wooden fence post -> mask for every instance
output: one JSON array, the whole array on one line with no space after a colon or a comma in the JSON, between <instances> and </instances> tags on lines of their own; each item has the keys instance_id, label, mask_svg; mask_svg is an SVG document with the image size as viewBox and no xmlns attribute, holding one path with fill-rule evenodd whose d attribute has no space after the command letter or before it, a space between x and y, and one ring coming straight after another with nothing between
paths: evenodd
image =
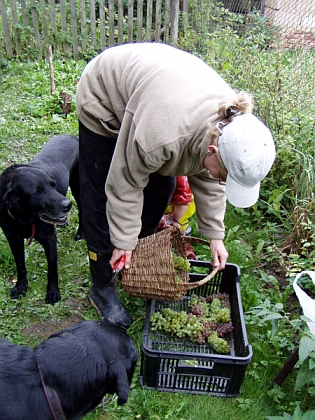
<instances>
[{"instance_id":1,"label":"wooden fence post","mask_svg":"<svg viewBox=\"0 0 315 420\"><path fill-rule=\"evenodd\" d=\"M124 4L123 0L118 0L118 44L122 44L123 43L123 39L124 33L123 35L124 24L123 19L124 21Z\"/></svg>"},{"instance_id":2,"label":"wooden fence post","mask_svg":"<svg viewBox=\"0 0 315 420\"><path fill-rule=\"evenodd\" d=\"M23 27L26 29L24 30L28 30L29 26L28 13L26 6L26 0L20 0L21 6L22 15L22 19ZM27 34L25 38L25 43L27 52L27 56L29 60L31 57L31 50L35 48L34 47L33 41L28 34Z\"/></svg>"},{"instance_id":3,"label":"wooden fence post","mask_svg":"<svg viewBox=\"0 0 315 420\"><path fill-rule=\"evenodd\" d=\"M18 24L18 18L16 4L15 0L10 0L10 2L12 13L12 19L14 27L15 46L16 54L17 55L19 56L21 52L20 34L20 30L17 28Z\"/></svg>"},{"instance_id":4,"label":"wooden fence post","mask_svg":"<svg viewBox=\"0 0 315 420\"><path fill-rule=\"evenodd\" d=\"M86 19L85 0L80 0L80 7L81 21L80 25L81 31L81 45L82 51L86 51L87 45L87 32Z\"/></svg>"},{"instance_id":5,"label":"wooden fence post","mask_svg":"<svg viewBox=\"0 0 315 420\"><path fill-rule=\"evenodd\" d=\"M49 41L48 28L48 24L46 16L47 16L46 5L46 4L45 0L39 0L41 13L41 18L43 38L43 45L47 47Z\"/></svg>"},{"instance_id":6,"label":"wooden fence post","mask_svg":"<svg viewBox=\"0 0 315 420\"><path fill-rule=\"evenodd\" d=\"M153 0L147 0L147 15L146 34L146 41L151 41L152 39L152 20Z\"/></svg>"},{"instance_id":7,"label":"wooden fence post","mask_svg":"<svg viewBox=\"0 0 315 420\"><path fill-rule=\"evenodd\" d=\"M39 30L38 19L37 9L37 5L35 2L35 0L31 0L30 2L31 10L31 19L34 32L35 43L35 47L37 51L37 60L40 61L42 57L42 53L41 46Z\"/></svg>"},{"instance_id":8,"label":"wooden fence post","mask_svg":"<svg viewBox=\"0 0 315 420\"><path fill-rule=\"evenodd\" d=\"M96 46L96 23L95 4L95 0L90 0L90 22L91 28L90 26L91 38L91 44L94 48L95 50Z\"/></svg>"},{"instance_id":9,"label":"wooden fence post","mask_svg":"<svg viewBox=\"0 0 315 420\"><path fill-rule=\"evenodd\" d=\"M106 26L105 19L105 7L104 0L99 0L99 9L100 27L100 44L101 50L104 50L106 47L106 31L105 24Z\"/></svg>"},{"instance_id":10,"label":"wooden fence post","mask_svg":"<svg viewBox=\"0 0 315 420\"><path fill-rule=\"evenodd\" d=\"M75 5L75 0L70 0L70 12L71 26L72 42L72 46L73 56L74 60L78 60L78 45L77 26L76 14Z\"/></svg>"},{"instance_id":11,"label":"wooden fence post","mask_svg":"<svg viewBox=\"0 0 315 420\"><path fill-rule=\"evenodd\" d=\"M155 40L156 42L160 42L161 21L161 0L156 0L156 9L155 28Z\"/></svg>"},{"instance_id":12,"label":"wooden fence post","mask_svg":"<svg viewBox=\"0 0 315 420\"><path fill-rule=\"evenodd\" d=\"M138 42L142 42L143 38L142 34L143 22L143 0L138 0L137 5L137 40Z\"/></svg>"},{"instance_id":13,"label":"wooden fence post","mask_svg":"<svg viewBox=\"0 0 315 420\"><path fill-rule=\"evenodd\" d=\"M48 56L50 75L50 92L52 96L55 94L55 90L54 73L53 58L52 49L51 45L48 45L47 52L48 52Z\"/></svg>"},{"instance_id":14,"label":"wooden fence post","mask_svg":"<svg viewBox=\"0 0 315 420\"><path fill-rule=\"evenodd\" d=\"M132 42L133 40L133 0L128 0L128 42Z\"/></svg>"},{"instance_id":15,"label":"wooden fence post","mask_svg":"<svg viewBox=\"0 0 315 420\"><path fill-rule=\"evenodd\" d=\"M109 44L110 46L114 45L115 41L114 40L114 33L115 29L114 20L114 0L109 0L108 8L109 12Z\"/></svg>"},{"instance_id":16,"label":"wooden fence post","mask_svg":"<svg viewBox=\"0 0 315 420\"><path fill-rule=\"evenodd\" d=\"M0 5L2 21L4 33L4 38L6 53L8 58L12 57L13 55L12 47L10 39L10 35L8 21L6 7L5 0L0 0Z\"/></svg>"},{"instance_id":17,"label":"wooden fence post","mask_svg":"<svg viewBox=\"0 0 315 420\"><path fill-rule=\"evenodd\" d=\"M66 16L67 13L66 10L65 0L59 0L60 2L60 6L61 22L61 26L63 34L66 35L68 30ZM69 51L69 45L67 41L63 41L63 49L65 53L68 53Z\"/></svg>"},{"instance_id":18,"label":"wooden fence post","mask_svg":"<svg viewBox=\"0 0 315 420\"><path fill-rule=\"evenodd\" d=\"M169 38L170 32L170 28L171 24L170 20L171 10L171 0L165 0L164 15L164 31L163 38L164 42L167 42Z\"/></svg>"},{"instance_id":19,"label":"wooden fence post","mask_svg":"<svg viewBox=\"0 0 315 420\"><path fill-rule=\"evenodd\" d=\"M182 5L183 22L182 24L183 32L184 34L187 30L188 24L188 17L189 7L188 0L182 0Z\"/></svg>"},{"instance_id":20,"label":"wooden fence post","mask_svg":"<svg viewBox=\"0 0 315 420\"><path fill-rule=\"evenodd\" d=\"M51 35L53 40L56 40L56 36L58 32L57 25L56 13L55 0L49 0L50 17L51 25ZM60 50L61 45L60 44L60 43L56 41L54 44L55 45L55 49L56 51Z\"/></svg>"},{"instance_id":21,"label":"wooden fence post","mask_svg":"<svg viewBox=\"0 0 315 420\"><path fill-rule=\"evenodd\" d=\"M172 0L172 16L171 35L171 43L174 45L176 45L178 38L178 33L179 13L179 0Z\"/></svg>"}]
</instances>

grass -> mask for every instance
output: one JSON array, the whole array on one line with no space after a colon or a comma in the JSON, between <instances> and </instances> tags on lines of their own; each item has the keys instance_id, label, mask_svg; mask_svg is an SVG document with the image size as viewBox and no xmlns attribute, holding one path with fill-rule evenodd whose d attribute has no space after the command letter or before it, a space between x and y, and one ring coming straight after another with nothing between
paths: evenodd
<instances>
[{"instance_id":1,"label":"grass","mask_svg":"<svg viewBox=\"0 0 315 420\"><path fill-rule=\"evenodd\" d=\"M248 313L246 319L249 341L254 350L253 360L248 366L241 394L237 398L229 399L172 393L155 392L143 389L139 386L140 360L133 380L131 393L127 405L118 407L114 396L87 416L87 420L130 420L134 419L151 420L218 420L243 420L264 419L268 416L280 415L285 411L293 412L295 407L302 400L303 409L313 408L315 400L297 393L293 393L295 373L290 374L282 386L269 391L269 383L286 360L291 350L293 337L285 336L277 341L269 335L271 327L267 324L262 325L258 318ZM4 235L0 231L0 336L18 344L34 347L52 333L66 327L79 320L98 319L98 315L87 300L87 293L90 286L90 276L85 242L74 242L78 219L74 204L67 226L57 228L61 301L54 306L46 305L44 301L46 285L47 265L43 250L36 241L25 250L29 284L27 296L17 300L10 300L10 292L15 278L15 264ZM13 61L0 71L0 171L12 163L26 163L51 136L62 133L77 134L78 130L76 114L73 108L67 118L62 114L58 102L58 95L50 96L48 62L32 63L17 63ZM277 281L260 267L261 246L253 239L254 229L242 226L243 216L229 208L226 218L227 234L226 245L230 255L229 261L239 265L242 271L241 284L243 304L246 311L266 299L276 300L281 298ZM85 66L85 62L59 61L55 63L55 81L57 92L64 90L75 98L75 82ZM134 338L140 355L145 315L146 301L131 297L118 286L123 304L130 312L135 320L128 333ZM209 259L209 251L203 247L196 247L200 259Z\"/></svg>"}]
</instances>

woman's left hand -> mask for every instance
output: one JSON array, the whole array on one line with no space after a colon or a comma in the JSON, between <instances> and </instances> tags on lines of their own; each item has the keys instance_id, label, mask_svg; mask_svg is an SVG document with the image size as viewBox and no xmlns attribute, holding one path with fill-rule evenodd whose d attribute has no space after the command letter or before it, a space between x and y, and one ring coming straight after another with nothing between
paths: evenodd
<instances>
[{"instance_id":1,"label":"woman's left hand","mask_svg":"<svg viewBox=\"0 0 315 420\"><path fill-rule=\"evenodd\" d=\"M210 248L213 258L213 264L212 262L213 267L219 267L219 270L223 270L225 267L226 262L228 257L228 253L224 245L224 244L223 240L214 239L210 239Z\"/></svg>"}]
</instances>

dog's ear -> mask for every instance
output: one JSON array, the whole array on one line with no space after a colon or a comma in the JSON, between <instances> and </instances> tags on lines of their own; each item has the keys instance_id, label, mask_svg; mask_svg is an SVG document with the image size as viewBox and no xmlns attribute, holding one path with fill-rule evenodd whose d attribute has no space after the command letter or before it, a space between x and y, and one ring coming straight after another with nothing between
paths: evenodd
<instances>
[{"instance_id":1,"label":"dog's ear","mask_svg":"<svg viewBox=\"0 0 315 420\"><path fill-rule=\"evenodd\" d=\"M7 191L4 195L3 200L6 206L9 210L16 209L14 210L19 210L19 195L18 193L12 184L13 183L10 183Z\"/></svg>"}]
</instances>

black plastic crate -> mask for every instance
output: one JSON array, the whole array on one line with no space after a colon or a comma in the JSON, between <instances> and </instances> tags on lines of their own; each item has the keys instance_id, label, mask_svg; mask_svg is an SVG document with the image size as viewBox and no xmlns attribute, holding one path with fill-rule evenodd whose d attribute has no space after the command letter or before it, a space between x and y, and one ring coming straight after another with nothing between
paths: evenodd
<instances>
[{"instance_id":1,"label":"black plastic crate","mask_svg":"<svg viewBox=\"0 0 315 420\"><path fill-rule=\"evenodd\" d=\"M187 339L182 339L158 332L152 332L150 328L150 318L153 313L166 307L179 311L187 309L187 298L180 302L148 300L142 348L140 383L143 388L159 391L175 392L226 397L236 397L240 392L246 369L252 358L252 348L248 343L240 290L240 268L234 264L226 264L225 269L217 274L206 284L187 293L188 296L194 293L200 296L209 296L215 293L226 293L230 294L231 312L231 317L234 329L227 337L231 348L230 355L225 355L213 353L213 349L207 344L202 345L193 343ZM204 267L208 273L202 274L190 273L190 281L197 281L209 274L211 267L209 262L191 260L191 267Z\"/></svg>"}]
</instances>

